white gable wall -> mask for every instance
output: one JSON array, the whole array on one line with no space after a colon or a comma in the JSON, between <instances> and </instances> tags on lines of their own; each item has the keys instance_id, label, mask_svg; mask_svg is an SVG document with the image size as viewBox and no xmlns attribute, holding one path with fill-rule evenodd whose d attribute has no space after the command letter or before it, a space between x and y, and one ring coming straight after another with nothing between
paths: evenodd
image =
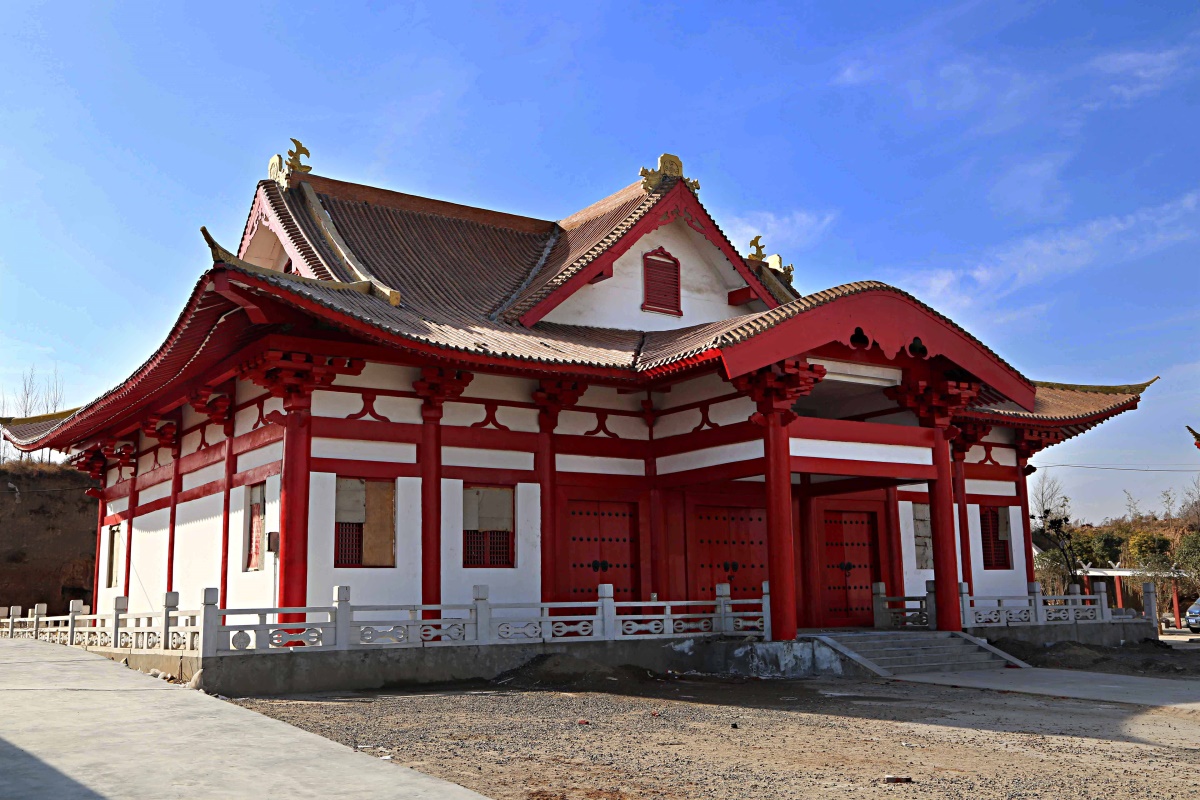
<instances>
[{"instance_id":1,"label":"white gable wall","mask_svg":"<svg viewBox=\"0 0 1200 800\"><path fill-rule=\"evenodd\" d=\"M729 290L745 285L745 281L718 249L679 219L644 236L615 261L612 278L582 288L546 315L545 320L551 322L631 330L659 331L722 320L765 308L759 301L741 306L730 306L727 299ZM642 255L663 246L680 264L682 317L643 310Z\"/></svg>"}]
</instances>

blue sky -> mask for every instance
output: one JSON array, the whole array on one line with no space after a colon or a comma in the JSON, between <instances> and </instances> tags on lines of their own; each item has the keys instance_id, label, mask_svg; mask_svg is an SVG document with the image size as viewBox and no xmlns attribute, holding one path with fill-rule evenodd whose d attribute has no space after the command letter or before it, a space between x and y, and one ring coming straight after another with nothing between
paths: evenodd
<instances>
[{"instance_id":1,"label":"blue sky","mask_svg":"<svg viewBox=\"0 0 1200 800\"><path fill-rule=\"evenodd\" d=\"M880 279L905 288L962 323L1033 379L1120 384L1162 376L1139 409L1038 457L1038 463L1200 467L1183 425L1200 423L1200 159L1200 7L1187 3L687 4L311 4L8 4L0 45L0 388L11 390L27 364L60 367L73 406L119 383L158 346L207 261L198 226L235 245L268 158L299 137L320 174L539 217L560 218L629 183L663 151L679 153L711 211L740 246L755 233L796 267L796 285L806 292L857 279ZM1152 509L1162 488L1183 486L1193 474L1056 469L1081 515L1095 519L1124 512L1124 488Z\"/></svg>"}]
</instances>

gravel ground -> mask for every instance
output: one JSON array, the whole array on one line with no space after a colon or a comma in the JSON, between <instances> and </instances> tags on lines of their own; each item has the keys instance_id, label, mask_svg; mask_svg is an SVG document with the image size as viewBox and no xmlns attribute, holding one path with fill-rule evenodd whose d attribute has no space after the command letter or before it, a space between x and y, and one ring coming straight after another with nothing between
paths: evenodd
<instances>
[{"instance_id":1,"label":"gravel ground","mask_svg":"<svg viewBox=\"0 0 1200 800\"><path fill-rule=\"evenodd\" d=\"M499 800L601 800L727 798L898 797L945 798L1195 798L1200 791L1200 773L1195 769L1200 741L1200 718L1143 708L874 680L735 681L652 677L601 668L582 678L533 671L510 677L505 684L432 690L235 700L241 705L372 754L458 783ZM887 774L912 777L913 785L883 783Z\"/></svg>"}]
</instances>

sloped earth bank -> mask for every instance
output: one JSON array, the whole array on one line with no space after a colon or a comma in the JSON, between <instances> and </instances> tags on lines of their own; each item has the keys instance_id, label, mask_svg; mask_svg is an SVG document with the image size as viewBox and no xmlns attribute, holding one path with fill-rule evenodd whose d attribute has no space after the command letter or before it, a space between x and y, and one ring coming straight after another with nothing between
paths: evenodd
<instances>
[{"instance_id":1,"label":"sloped earth bank","mask_svg":"<svg viewBox=\"0 0 1200 800\"><path fill-rule=\"evenodd\" d=\"M646 674L556 657L481 686L234 701L241 705L372 754L460 784L499 800L662 800L855 797L986 798L1195 798L1200 790L1200 774L1194 769L1200 745L1200 718L1139 707L871 680L741 681ZM913 784L884 784L887 774L911 777Z\"/></svg>"},{"instance_id":2,"label":"sloped earth bank","mask_svg":"<svg viewBox=\"0 0 1200 800\"><path fill-rule=\"evenodd\" d=\"M1072 669L1116 674L1191 680L1200 680L1200 649L1175 649L1165 642L1149 640L1120 647L1108 647L1067 642L1057 643L1048 647L999 638L990 642L995 646L1035 667L1055 669Z\"/></svg>"}]
</instances>

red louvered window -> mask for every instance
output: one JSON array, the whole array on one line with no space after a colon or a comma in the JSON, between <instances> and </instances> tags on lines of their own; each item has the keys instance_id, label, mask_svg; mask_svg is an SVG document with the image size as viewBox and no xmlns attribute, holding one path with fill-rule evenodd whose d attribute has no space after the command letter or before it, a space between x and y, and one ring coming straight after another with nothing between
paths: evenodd
<instances>
[{"instance_id":1,"label":"red louvered window","mask_svg":"<svg viewBox=\"0 0 1200 800\"><path fill-rule=\"evenodd\" d=\"M680 289L680 262L669 254L665 249L661 247L643 255L643 270L644 298L641 310L682 316Z\"/></svg>"},{"instance_id":2,"label":"red louvered window","mask_svg":"<svg viewBox=\"0 0 1200 800\"><path fill-rule=\"evenodd\" d=\"M515 564L514 490L510 487L469 486L464 488L463 521L463 568L514 568Z\"/></svg>"},{"instance_id":3,"label":"red louvered window","mask_svg":"<svg viewBox=\"0 0 1200 800\"><path fill-rule=\"evenodd\" d=\"M1010 523L1008 507L980 506L980 512L983 559L983 567L987 570L1008 570L1012 568Z\"/></svg>"}]
</instances>

